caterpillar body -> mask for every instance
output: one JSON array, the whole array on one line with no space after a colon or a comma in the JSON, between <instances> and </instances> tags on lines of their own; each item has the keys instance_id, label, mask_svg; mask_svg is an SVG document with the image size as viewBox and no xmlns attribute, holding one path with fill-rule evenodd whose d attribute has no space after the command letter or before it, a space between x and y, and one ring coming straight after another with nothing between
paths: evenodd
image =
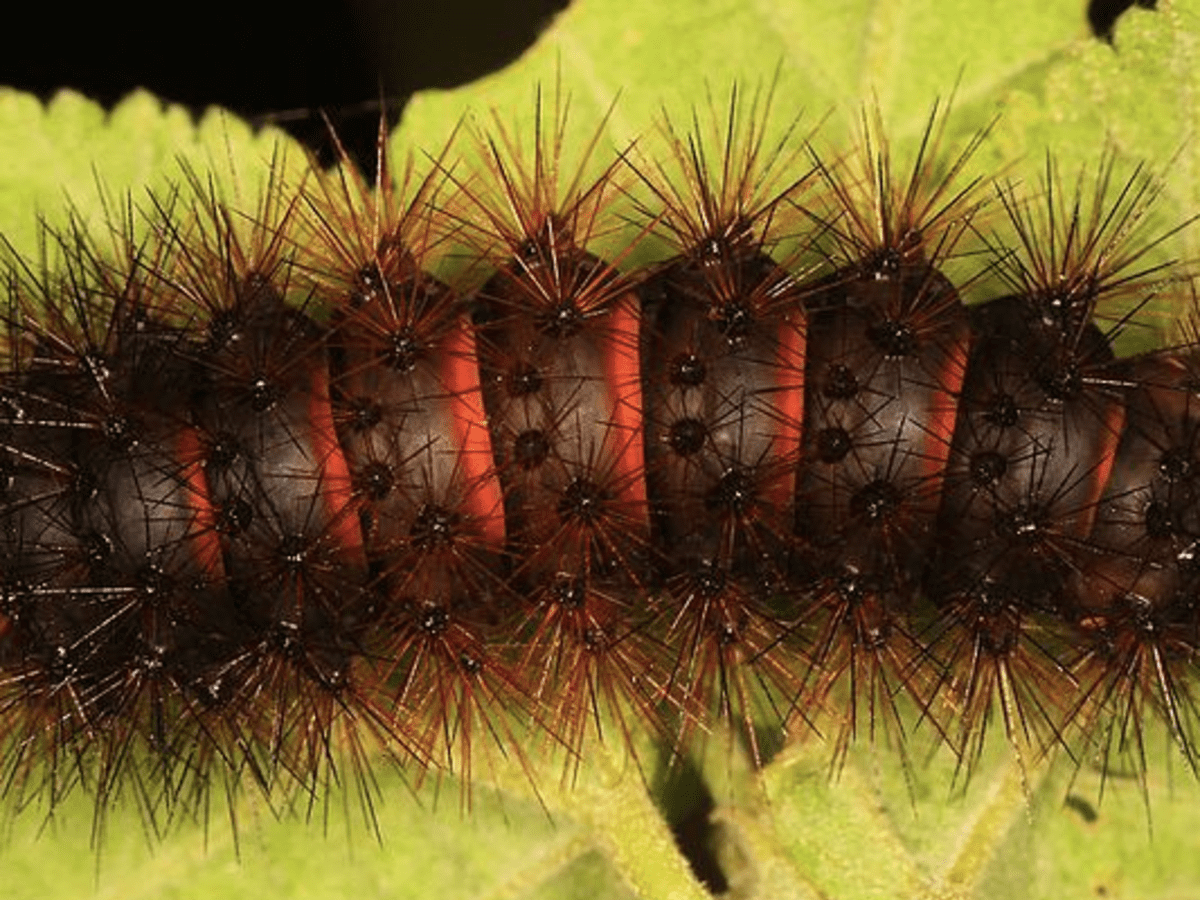
<instances>
[{"instance_id":1,"label":"caterpillar body","mask_svg":"<svg viewBox=\"0 0 1200 900\"><path fill-rule=\"evenodd\" d=\"M115 254L79 227L48 233L45 261L11 260L0 429L3 778L9 794L61 796L82 784L102 805L131 790L153 817L197 809L215 785L314 794L346 759L365 769L378 753L470 778L478 752L523 756L531 731L577 762L589 737L650 731L681 750L713 721L729 722L761 761L763 727L802 732L833 719L838 755L862 731L928 729L972 767L995 715L1019 752L1130 753L1145 766L1143 728L1156 716L1193 766L1191 683L1197 642L1195 342L1119 360L1110 345L1128 318L1112 308L1169 289L1190 304L1186 275L1151 260L1163 238L1141 233L1157 187L1141 169L1121 180L1111 155L1065 195L1053 166L1032 194L963 177L984 133L953 155L938 140L945 118L933 113L912 169L898 179L878 127L867 123L858 162L829 163L794 132L768 142L763 107L733 96L715 131L662 129L672 166L621 153L594 178L561 166L563 109L539 119L531 160L503 128L477 142L488 171L462 177L443 153L427 175L393 171L383 150L374 186L347 165L291 189L274 182L255 211L238 213L198 177L114 224ZM481 279L438 278L438 261L466 246ZM963 299L998 272L1005 296L969 306ZM673 248L660 264L632 262L654 240ZM635 217L617 252L596 249ZM980 274L961 281L947 273L967 259Z\"/></svg>"}]
</instances>

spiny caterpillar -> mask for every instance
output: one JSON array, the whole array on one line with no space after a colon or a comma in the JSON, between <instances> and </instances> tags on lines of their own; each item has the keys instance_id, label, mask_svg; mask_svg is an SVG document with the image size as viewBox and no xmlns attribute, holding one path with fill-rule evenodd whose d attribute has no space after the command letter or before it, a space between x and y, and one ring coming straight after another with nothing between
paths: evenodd
<instances>
[{"instance_id":1,"label":"spiny caterpillar","mask_svg":"<svg viewBox=\"0 0 1200 900\"><path fill-rule=\"evenodd\" d=\"M836 763L854 739L882 731L904 752L906 735L920 727L957 753L968 776L994 717L1022 759L1054 751L1130 758L1145 772L1145 729L1158 719L1194 769L1193 659L1198 648L1196 319L1172 348L1118 360L1110 344L1148 297L1165 291L1192 305L1189 276L1155 255L1169 235L1144 233L1158 184L1139 168L1123 179L1111 153L1073 182L1049 163L1036 187L965 176L986 131L953 152L941 140L946 118L934 110L912 164L896 170L880 125L864 121L862 145L842 160L820 153L797 125L768 132L770 97L730 94L727 110L682 128L665 118L657 136L590 169L598 138L575 169L564 165L565 99L538 108L531 150L501 122L466 135L483 167L456 165L454 141L426 167L394 167L383 140L374 184L348 164L291 185L272 180L255 209L237 210L199 175L114 217L105 236L77 226L46 230L42 260L9 259L0 450L4 545L0 576L0 779L13 806L86 789L99 808L131 793L155 828L249 785L273 798L316 797L348 767L362 779L380 758L472 781L479 754L526 760L531 743L558 749L570 774L593 738L629 744L647 731L679 754L717 726L729 726L763 762L762 735L830 735Z\"/></svg>"}]
</instances>

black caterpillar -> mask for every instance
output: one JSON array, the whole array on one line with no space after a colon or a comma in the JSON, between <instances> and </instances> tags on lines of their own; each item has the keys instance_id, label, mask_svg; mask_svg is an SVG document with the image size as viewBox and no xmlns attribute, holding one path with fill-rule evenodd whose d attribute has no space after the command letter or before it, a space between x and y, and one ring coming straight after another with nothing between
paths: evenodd
<instances>
[{"instance_id":1,"label":"black caterpillar","mask_svg":"<svg viewBox=\"0 0 1200 900\"><path fill-rule=\"evenodd\" d=\"M479 141L487 176L461 177L444 153L425 177L390 171L384 152L374 187L347 166L291 189L274 182L253 214L238 214L198 177L113 224L114 253L80 227L47 232L43 261L10 260L0 424L3 548L0 560L1 778L16 800L83 787L102 805L130 790L153 818L197 808L215 786L315 793L344 765L362 772L379 753L471 778L474 753L524 754L530 730L577 762L589 733L652 731L681 749L715 718L737 726L759 760L763 728L804 730L832 717L840 754L861 729L900 737L922 724L971 764L995 715L1021 752L1090 748L1144 759L1143 730L1157 716L1194 766L1193 664L1200 642L1194 545L1200 533L1196 342L1120 360L1109 346L1130 317L1109 310L1166 289L1190 304L1186 273L1151 261L1162 240L1140 235L1157 187L1140 169L1122 182L1111 154L1066 197L1052 166L1031 196L962 177L982 134L955 156L941 147L936 113L908 177L894 179L888 150L869 127L860 167L829 164L791 129L777 146L735 95L717 137L665 127L666 161L621 154L596 179L560 177L561 114L524 159L506 133ZM594 248L617 233L632 203L636 233L603 259ZM968 307L962 298L998 274L1006 295ZM646 245L666 239L675 255L653 266L631 262ZM435 274L466 245L476 265L455 279Z\"/></svg>"}]
</instances>

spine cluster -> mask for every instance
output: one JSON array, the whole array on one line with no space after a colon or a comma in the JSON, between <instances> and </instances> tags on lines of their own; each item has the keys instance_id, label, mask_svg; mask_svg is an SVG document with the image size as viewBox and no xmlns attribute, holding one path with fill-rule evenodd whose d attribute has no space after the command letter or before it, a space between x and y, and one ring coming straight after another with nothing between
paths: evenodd
<instances>
[{"instance_id":1,"label":"spine cluster","mask_svg":"<svg viewBox=\"0 0 1200 900\"><path fill-rule=\"evenodd\" d=\"M1192 686L1200 636L1195 543L1200 534L1200 355L1193 343L1119 360L1110 345L1148 296L1167 291L1192 304L1186 274L1151 261L1163 239L1142 234L1156 185L1139 170L1122 181L1110 156L1071 190L1049 164L1040 186L998 186L964 177L981 136L955 152L938 141L944 118L934 115L914 162L898 177L877 126L837 165L735 94L725 115L682 132L664 120L657 141L566 171L563 112L541 113L529 153L502 127L474 139L481 170L466 173L452 144L420 177L381 156L374 185L347 164L294 185L270 184L257 210L236 211L197 176L110 226L115 251L79 227L47 232L44 261L10 260L0 410L0 775L10 795L89 789L101 804L130 789L153 817L196 807L216 785L315 792L346 763L364 769L379 752L469 778L479 751L523 757L532 737L577 761L591 733L615 740L648 730L678 749L716 722L731 724L758 758L761 729L821 730L840 753L857 734L925 728L972 764L995 717L1019 752L1130 754L1144 766L1143 732L1157 719L1194 763Z\"/></svg>"}]
</instances>

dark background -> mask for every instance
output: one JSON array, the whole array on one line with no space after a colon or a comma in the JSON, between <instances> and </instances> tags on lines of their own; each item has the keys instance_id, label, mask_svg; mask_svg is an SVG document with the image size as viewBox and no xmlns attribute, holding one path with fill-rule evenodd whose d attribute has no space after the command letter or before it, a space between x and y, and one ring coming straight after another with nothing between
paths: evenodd
<instances>
[{"instance_id":1,"label":"dark background","mask_svg":"<svg viewBox=\"0 0 1200 900\"><path fill-rule=\"evenodd\" d=\"M40 2L21 4L19 25L11 21L0 50L0 82L49 98L60 87L72 87L109 107L133 89L143 86L168 101L185 104L197 112L212 104L226 106L254 123L278 123L328 160L331 152L321 110L328 114L346 143L362 161L372 160L381 102L395 119L412 92L428 87L448 87L470 81L515 59L570 0L324 0L320 3L213 0L92 3ZM1095 34L1111 38L1111 23L1133 0L1092 0L1087 13ZM1045 0L1083 4L1086 0ZM1154 0L1135 0L1141 5L1152 6Z\"/></svg>"},{"instance_id":2,"label":"dark background","mask_svg":"<svg viewBox=\"0 0 1200 900\"><path fill-rule=\"evenodd\" d=\"M48 98L61 87L71 87L110 107L136 87L145 87L165 100L186 105L198 113L211 104L222 105L257 124L278 123L309 146L328 155L327 130L320 113L329 115L346 143L366 158L373 158L381 99L395 119L412 92L429 87L449 87L468 82L515 59L570 0L300 0L292 3L261 0L132 0L128 2L47 2L22 3L19 26L10 25L0 46L0 82Z\"/></svg>"}]
</instances>

